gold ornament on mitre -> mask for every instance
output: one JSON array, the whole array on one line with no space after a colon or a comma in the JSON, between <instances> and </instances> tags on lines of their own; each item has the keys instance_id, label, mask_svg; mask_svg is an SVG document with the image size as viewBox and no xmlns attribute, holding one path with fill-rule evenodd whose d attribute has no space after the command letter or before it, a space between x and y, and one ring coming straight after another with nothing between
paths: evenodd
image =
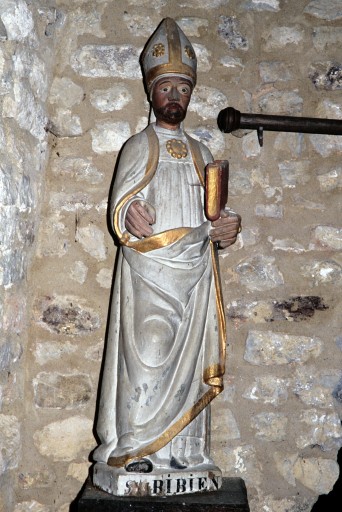
<instances>
[{"instance_id":1,"label":"gold ornament on mitre","mask_svg":"<svg viewBox=\"0 0 342 512\"><path fill-rule=\"evenodd\" d=\"M148 41L141 56L141 62L148 92L150 92L153 84L158 77L166 75L178 75L183 76L190 80L195 87L196 82L197 60L193 47L190 42L178 25L172 18L165 18L160 24Z\"/></svg>"}]
</instances>

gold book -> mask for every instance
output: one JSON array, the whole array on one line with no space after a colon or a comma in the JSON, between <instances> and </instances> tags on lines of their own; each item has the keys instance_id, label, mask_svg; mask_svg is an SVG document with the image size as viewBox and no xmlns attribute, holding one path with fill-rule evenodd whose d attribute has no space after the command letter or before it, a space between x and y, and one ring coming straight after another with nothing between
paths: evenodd
<instances>
[{"instance_id":1,"label":"gold book","mask_svg":"<svg viewBox=\"0 0 342 512\"><path fill-rule=\"evenodd\" d=\"M214 162L207 164L205 171L205 213L208 220L212 221L217 220L220 216L220 212L226 205L228 198L229 164L227 160L215 160Z\"/></svg>"}]
</instances>

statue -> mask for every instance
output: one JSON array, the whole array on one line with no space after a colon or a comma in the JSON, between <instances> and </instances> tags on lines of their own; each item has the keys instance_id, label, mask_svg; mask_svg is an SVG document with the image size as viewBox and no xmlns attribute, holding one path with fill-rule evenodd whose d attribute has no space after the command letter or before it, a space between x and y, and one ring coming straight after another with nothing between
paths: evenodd
<instances>
[{"instance_id":1,"label":"statue","mask_svg":"<svg viewBox=\"0 0 342 512\"><path fill-rule=\"evenodd\" d=\"M182 125L196 80L196 57L191 44L174 20L165 18L151 37L141 55L146 88L157 121L126 141L119 158L111 201L111 216L113 227L121 245L118 258L101 390L97 430L101 443L95 451L94 484L115 495L164 495L218 489L222 475L209 455L210 401L223 390L222 379L224 372L226 336L217 260L217 247L225 248L234 243L240 229L240 216L227 210L222 210L220 218L212 223L204 217L204 167L214 159L206 147L186 134Z\"/></svg>"}]
</instances>

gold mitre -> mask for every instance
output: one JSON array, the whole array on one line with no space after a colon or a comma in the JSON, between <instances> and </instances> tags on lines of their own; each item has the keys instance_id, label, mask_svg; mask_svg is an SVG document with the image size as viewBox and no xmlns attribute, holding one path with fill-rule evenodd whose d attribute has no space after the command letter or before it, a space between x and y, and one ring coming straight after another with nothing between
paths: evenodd
<instances>
[{"instance_id":1,"label":"gold mitre","mask_svg":"<svg viewBox=\"0 0 342 512\"><path fill-rule=\"evenodd\" d=\"M196 80L197 59L193 48L190 42L178 25L172 18L165 18L160 24L147 42L141 57L141 61L147 89L149 93L153 83L159 76L169 74L186 76L195 86Z\"/></svg>"}]
</instances>

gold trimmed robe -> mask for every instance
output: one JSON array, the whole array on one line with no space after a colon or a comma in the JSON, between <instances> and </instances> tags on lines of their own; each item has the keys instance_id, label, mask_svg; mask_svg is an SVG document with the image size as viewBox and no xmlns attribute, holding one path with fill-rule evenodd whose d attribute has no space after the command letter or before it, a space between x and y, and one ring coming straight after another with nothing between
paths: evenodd
<instances>
[{"instance_id":1,"label":"gold trimmed robe","mask_svg":"<svg viewBox=\"0 0 342 512\"><path fill-rule=\"evenodd\" d=\"M97 429L101 442L94 455L95 460L121 467L130 460L154 453L163 447L189 424L223 388L222 379L224 368L226 338L216 252L209 238L210 223L205 220L203 210L203 174L205 164L213 159L207 148L180 130L176 132L165 131L150 125L147 129L131 138L124 147L120 156L111 203L111 214L115 231L122 245L119 255L113 294L102 384ZM139 241L124 230L124 219L128 207L134 199L150 202L155 199L156 221L154 234ZM164 137L179 137L188 147L188 157L183 161L177 162L165 153ZM179 204L180 196L187 187L189 201ZM174 213L163 215L161 211Z\"/></svg>"}]
</instances>

